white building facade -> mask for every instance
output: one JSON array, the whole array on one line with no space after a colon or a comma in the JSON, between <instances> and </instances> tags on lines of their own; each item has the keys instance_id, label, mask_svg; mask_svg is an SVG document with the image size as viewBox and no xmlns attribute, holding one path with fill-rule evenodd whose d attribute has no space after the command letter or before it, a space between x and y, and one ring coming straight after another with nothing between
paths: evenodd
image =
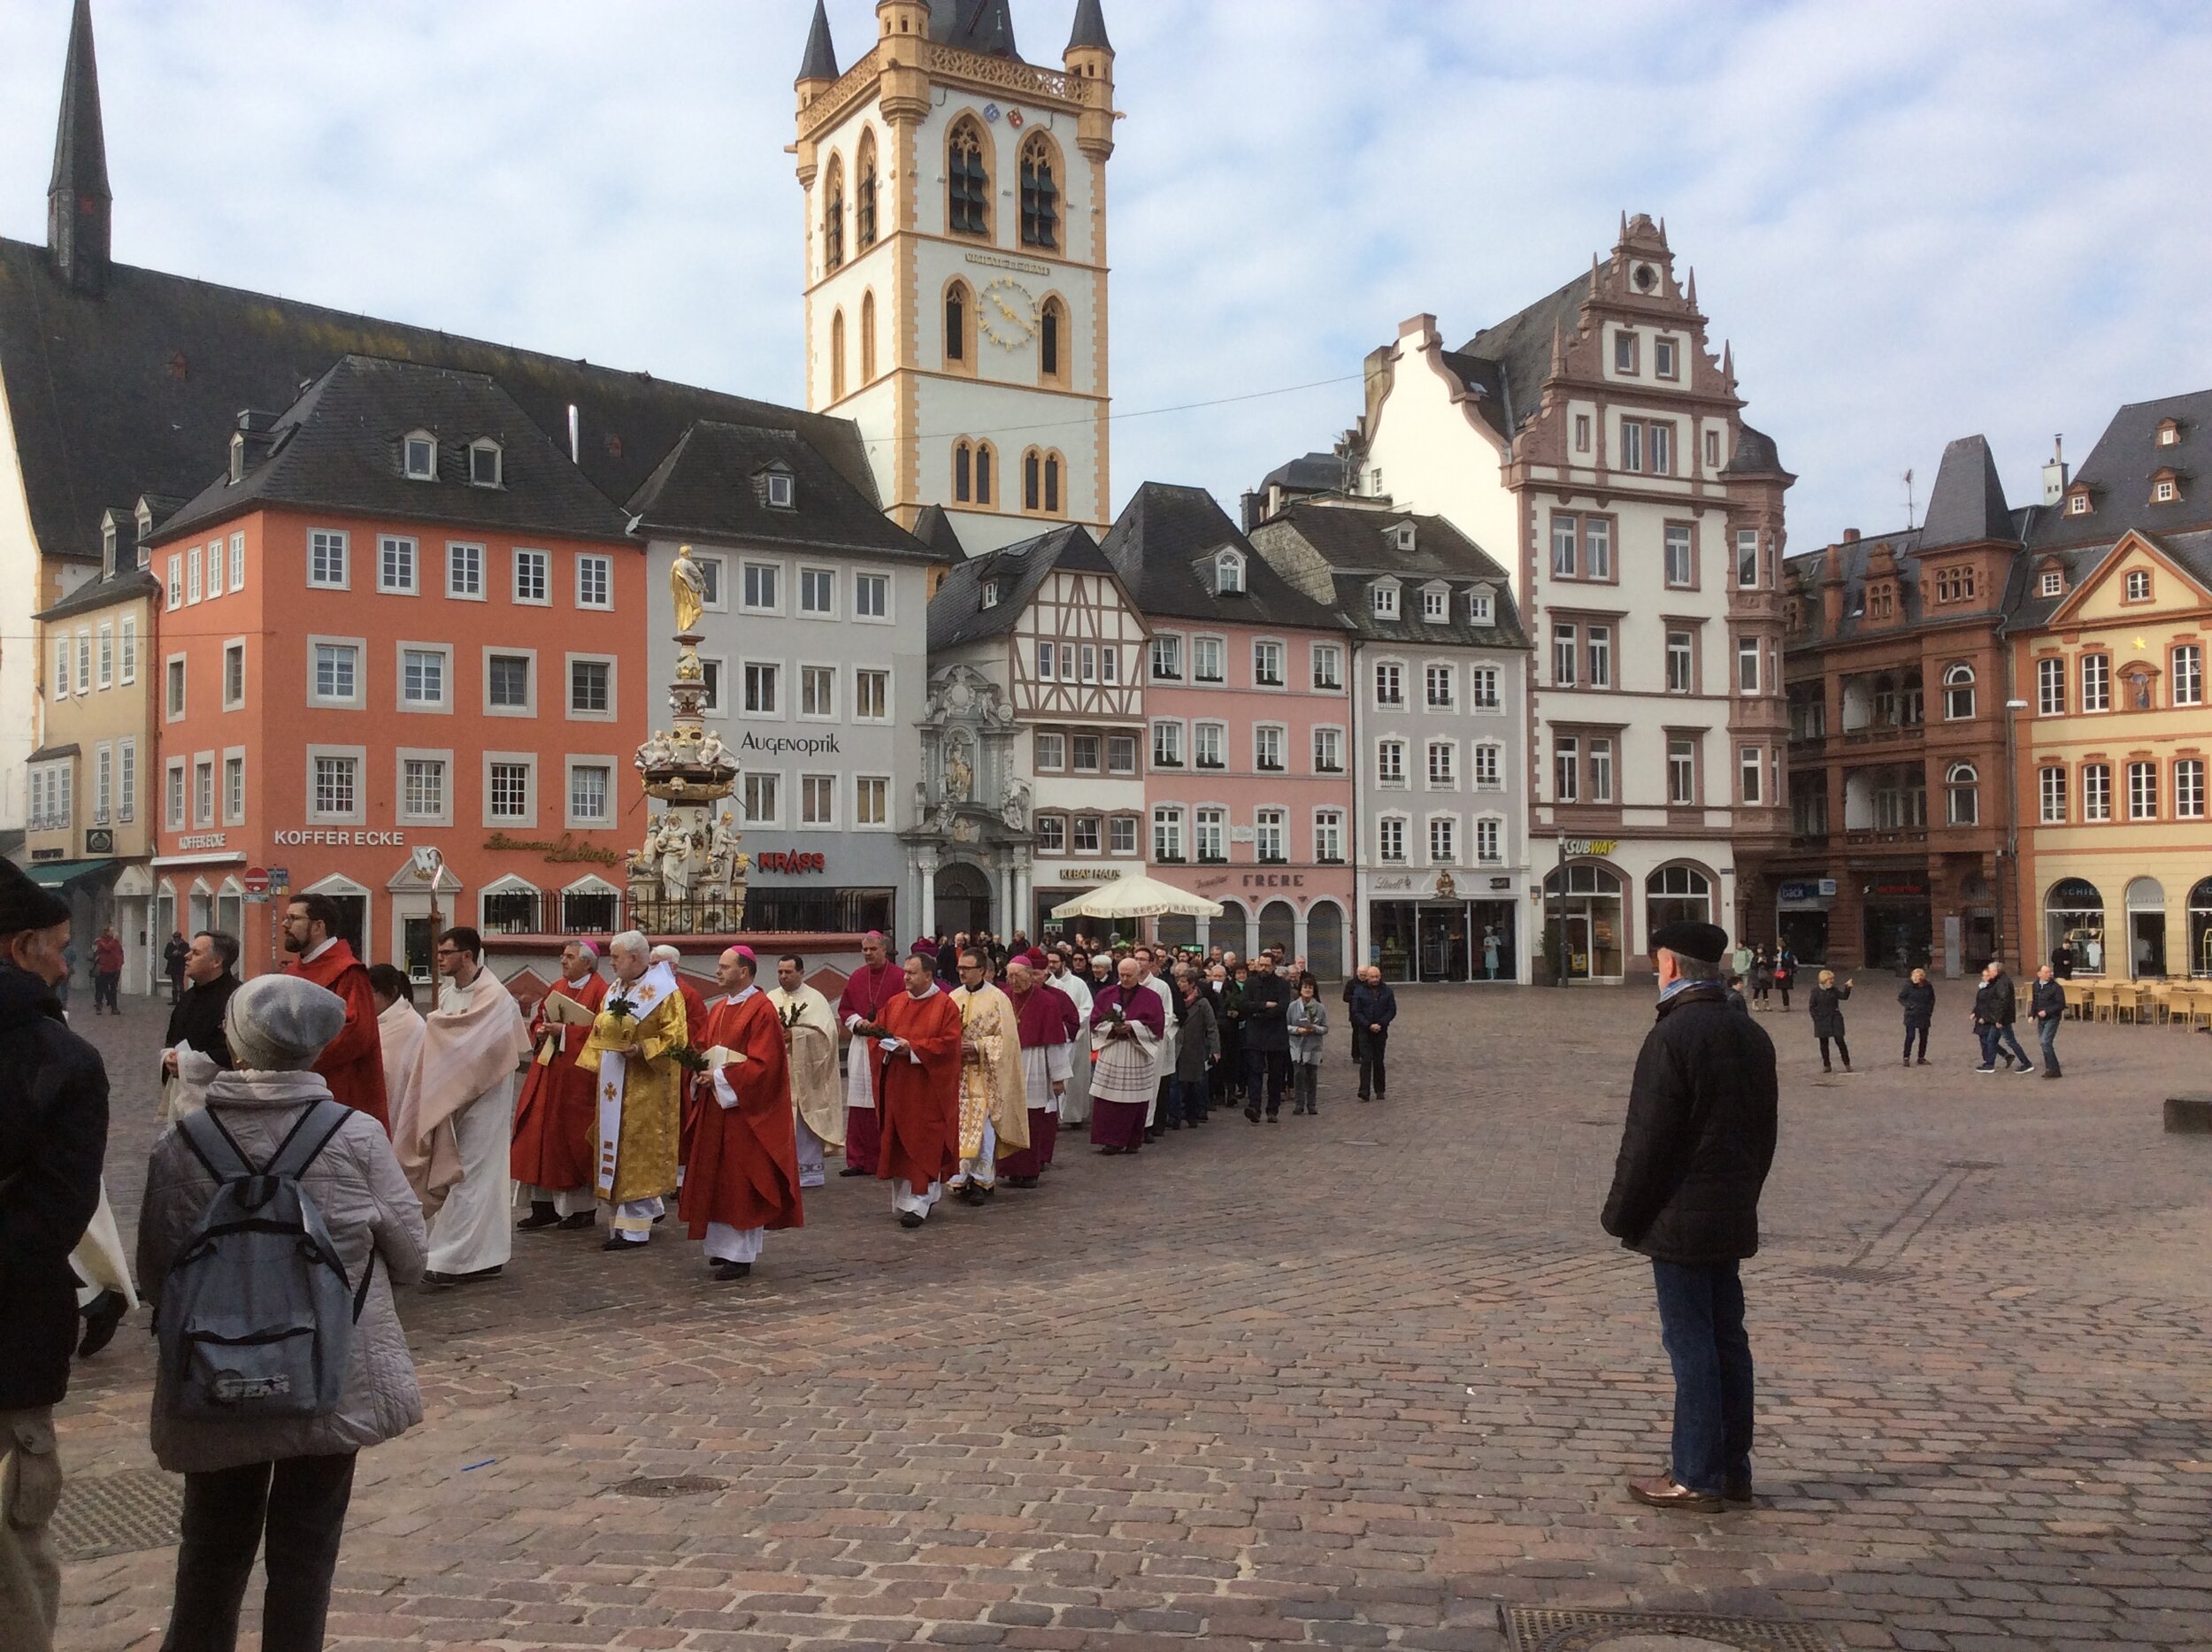
<instances>
[{"instance_id":1,"label":"white building facade","mask_svg":"<svg viewBox=\"0 0 2212 1652\"><path fill-rule=\"evenodd\" d=\"M1640 967L1654 927L1694 916L1740 931L1735 846L1767 849L1786 841L1781 767L1786 742L1778 572L1785 545L1783 494L1791 482L1770 439L1744 422L1731 356L1709 353L1693 276L1679 283L1663 227L1642 216L1625 221L1610 259L1455 351L1443 349L1432 316L1417 317L1367 363L1367 403L1352 462L1360 492L1446 517L1506 562L1534 650L1527 760L1543 929L1539 978L1607 981Z\"/></svg>"}]
</instances>

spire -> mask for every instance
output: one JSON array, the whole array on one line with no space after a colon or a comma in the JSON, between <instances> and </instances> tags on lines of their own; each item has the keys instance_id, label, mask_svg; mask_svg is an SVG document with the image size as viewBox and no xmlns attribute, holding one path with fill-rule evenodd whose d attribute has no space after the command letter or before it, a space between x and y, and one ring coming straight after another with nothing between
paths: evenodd
<instances>
[{"instance_id":1,"label":"spire","mask_svg":"<svg viewBox=\"0 0 2212 1652\"><path fill-rule=\"evenodd\" d=\"M939 34L938 4L933 4L932 33L943 42L979 55L1019 60L1008 0L957 0L942 35Z\"/></svg>"},{"instance_id":2,"label":"spire","mask_svg":"<svg viewBox=\"0 0 2212 1652\"><path fill-rule=\"evenodd\" d=\"M796 80L798 84L818 81L826 82L834 81L840 75L824 0L818 0L801 66Z\"/></svg>"},{"instance_id":3,"label":"spire","mask_svg":"<svg viewBox=\"0 0 2212 1652\"><path fill-rule=\"evenodd\" d=\"M1601 291L1600 255L1594 250L1593 253L1590 283L1590 294L1593 298L1598 296Z\"/></svg>"},{"instance_id":4,"label":"spire","mask_svg":"<svg viewBox=\"0 0 2212 1652\"><path fill-rule=\"evenodd\" d=\"M1112 50L1103 21L1100 0L1079 0L1067 50L1088 49L1109 51Z\"/></svg>"},{"instance_id":5,"label":"spire","mask_svg":"<svg viewBox=\"0 0 2212 1652\"><path fill-rule=\"evenodd\" d=\"M1556 377L1563 373L1565 367L1565 339L1563 323L1555 321L1548 373L1547 377Z\"/></svg>"},{"instance_id":6,"label":"spire","mask_svg":"<svg viewBox=\"0 0 2212 1652\"><path fill-rule=\"evenodd\" d=\"M1694 267L1691 265L1687 272L1686 293L1686 303L1691 309L1694 310L1697 303Z\"/></svg>"},{"instance_id":7,"label":"spire","mask_svg":"<svg viewBox=\"0 0 2212 1652\"><path fill-rule=\"evenodd\" d=\"M1617 243L1626 241L1629 229L1628 216L1624 208L1620 213L1618 237Z\"/></svg>"},{"instance_id":8,"label":"spire","mask_svg":"<svg viewBox=\"0 0 2212 1652\"><path fill-rule=\"evenodd\" d=\"M72 288L96 296L104 288L111 253L112 198L108 181L95 58L89 0L75 0L67 51L49 201L48 250L56 273Z\"/></svg>"},{"instance_id":9,"label":"spire","mask_svg":"<svg viewBox=\"0 0 2212 1652\"><path fill-rule=\"evenodd\" d=\"M1724 341L1721 369L1724 383L1732 393L1735 382L1735 378L1732 362L1732 341Z\"/></svg>"}]
</instances>

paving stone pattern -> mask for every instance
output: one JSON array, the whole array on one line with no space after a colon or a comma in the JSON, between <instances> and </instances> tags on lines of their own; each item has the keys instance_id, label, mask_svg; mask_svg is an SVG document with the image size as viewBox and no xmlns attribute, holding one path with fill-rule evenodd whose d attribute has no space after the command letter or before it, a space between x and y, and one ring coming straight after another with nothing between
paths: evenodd
<instances>
[{"instance_id":1,"label":"paving stone pattern","mask_svg":"<svg viewBox=\"0 0 2212 1652\"><path fill-rule=\"evenodd\" d=\"M1501 1605L1738 1613L1816 1625L1837 1645L1939 1649L2212 1643L2212 1139L2163 1135L2159 1103L2212 1065L2212 1040L2163 1028L2069 1027L2064 1081L1972 1074L1964 986L1945 984L1939 1066L1822 1079L1803 1011L1762 1017L1783 1053L1785 1127L1748 1289L1762 1386L1758 1508L1717 1517L1655 1513L1626 1500L1622 1478L1663 1465L1670 1391L1645 1267L1596 1229L1647 996L1632 990L1436 989L1404 993L1387 1103L1357 1106L1341 1051L1325 1068L1321 1115L1255 1128L1233 1113L1123 1160L1068 1148L1043 1187L900 1231L878 1183L833 1179L742 1286L714 1285L696 1249L664 1229L643 1257L604 1258L590 1235L524 1235L503 1279L404 1302L429 1410L425 1426L363 1457L330 1626L334 1645L759 1649L905 1643L1107 1649L1158 1645L1501 1648ZM80 1372L62 1425L72 1475L144 1469L150 1350L142 1323ZM163 1548L70 1564L60 1644L84 1652L157 1644L175 1553ZM124 1018L86 1022L119 1076L110 1186L130 1227L150 1130L151 1061L165 1010L137 1002ZM1851 1012L1861 1057L1891 1047L1886 990ZM680 1476L725 1483L672 1498L622 1495L623 1483Z\"/></svg>"}]
</instances>

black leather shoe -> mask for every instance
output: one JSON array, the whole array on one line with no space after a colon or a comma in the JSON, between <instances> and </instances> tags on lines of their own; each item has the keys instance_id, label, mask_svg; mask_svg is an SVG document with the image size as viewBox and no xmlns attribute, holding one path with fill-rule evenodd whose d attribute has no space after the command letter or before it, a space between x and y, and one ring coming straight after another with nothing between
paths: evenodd
<instances>
[{"instance_id":1,"label":"black leather shoe","mask_svg":"<svg viewBox=\"0 0 2212 1652\"><path fill-rule=\"evenodd\" d=\"M515 1228L519 1232L537 1231L557 1226L562 1220L551 1202L532 1201L530 1214L518 1222Z\"/></svg>"},{"instance_id":2,"label":"black leather shoe","mask_svg":"<svg viewBox=\"0 0 2212 1652\"><path fill-rule=\"evenodd\" d=\"M1723 1501L1730 1505L1750 1506L1755 1502L1753 1484L1749 1479L1732 1479L1724 1483Z\"/></svg>"},{"instance_id":3,"label":"black leather shoe","mask_svg":"<svg viewBox=\"0 0 2212 1652\"><path fill-rule=\"evenodd\" d=\"M603 1251L614 1253L641 1252L648 1248L645 1241L632 1241L617 1233L611 1233L602 1246Z\"/></svg>"},{"instance_id":4,"label":"black leather shoe","mask_svg":"<svg viewBox=\"0 0 2212 1652\"><path fill-rule=\"evenodd\" d=\"M728 1282L745 1279L750 1274L752 1264L741 1262L718 1261L713 1264L712 1276L718 1282Z\"/></svg>"},{"instance_id":5,"label":"black leather shoe","mask_svg":"<svg viewBox=\"0 0 2212 1652\"><path fill-rule=\"evenodd\" d=\"M914 1229L923 1227L926 1218L922 1214L911 1211L902 1211L898 1216L899 1224L902 1228Z\"/></svg>"},{"instance_id":6,"label":"black leather shoe","mask_svg":"<svg viewBox=\"0 0 2212 1652\"><path fill-rule=\"evenodd\" d=\"M872 1175L873 1172L849 1165L837 1172L841 1178L848 1178L867 1176Z\"/></svg>"},{"instance_id":7,"label":"black leather shoe","mask_svg":"<svg viewBox=\"0 0 2212 1652\"><path fill-rule=\"evenodd\" d=\"M560 1231L583 1231L594 1228L596 1224L596 1212L591 1209L572 1213L557 1223Z\"/></svg>"}]
</instances>

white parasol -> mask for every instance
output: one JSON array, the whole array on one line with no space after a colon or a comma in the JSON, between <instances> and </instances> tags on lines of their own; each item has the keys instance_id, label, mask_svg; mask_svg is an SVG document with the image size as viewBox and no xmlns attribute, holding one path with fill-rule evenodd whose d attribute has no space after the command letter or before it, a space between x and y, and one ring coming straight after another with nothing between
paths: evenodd
<instances>
[{"instance_id":1,"label":"white parasol","mask_svg":"<svg viewBox=\"0 0 2212 1652\"><path fill-rule=\"evenodd\" d=\"M1085 918L1104 919L1153 917L1164 915L1219 917L1224 910L1221 904L1141 874L1102 885L1052 910L1054 918Z\"/></svg>"}]
</instances>

